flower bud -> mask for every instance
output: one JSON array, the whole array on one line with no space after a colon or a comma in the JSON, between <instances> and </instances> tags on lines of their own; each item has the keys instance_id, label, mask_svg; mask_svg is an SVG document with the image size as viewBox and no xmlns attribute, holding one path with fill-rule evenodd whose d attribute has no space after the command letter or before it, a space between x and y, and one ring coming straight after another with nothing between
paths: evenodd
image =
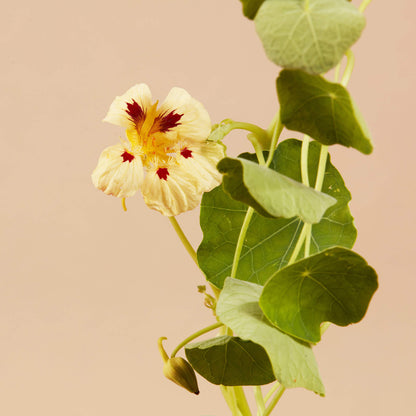
<instances>
[{"instance_id":1,"label":"flower bud","mask_svg":"<svg viewBox=\"0 0 416 416\"><path fill-rule=\"evenodd\" d=\"M170 358L164 363L163 370L164 375L170 380L182 387L195 394L199 394L199 390L195 373L192 367L186 360L181 357L174 357Z\"/></svg>"}]
</instances>

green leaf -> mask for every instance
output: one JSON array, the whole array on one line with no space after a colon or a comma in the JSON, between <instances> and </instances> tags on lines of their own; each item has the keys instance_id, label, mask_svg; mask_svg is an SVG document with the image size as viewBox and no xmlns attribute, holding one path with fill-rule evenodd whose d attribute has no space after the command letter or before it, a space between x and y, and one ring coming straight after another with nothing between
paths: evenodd
<instances>
[{"instance_id":1,"label":"green leaf","mask_svg":"<svg viewBox=\"0 0 416 416\"><path fill-rule=\"evenodd\" d=\"M232 198L245 203L253 207L262 215L268 217L276 217L291 218L295 216L308 223L318 223L327 209L336 203L336 199L324 193L319 192L269 168L245 159L223 158L217 166L218 170L224 174L223 181L223 186L225 190Z\"/></svg>"},{"instance_id":2,"label":"green leaf","mask_svg":"<svg viewBox=\"0 0 416 416\"><path fill-rule=\"evenodd\" d=\"M198 263L209 281L220 289L226 277L230 275L235 249L239 234L248 206L230 198L220 186L203 196L201 207L200 223L203 234L203 240L198 249ZM254 213L245 239L237 273L239 279L253 282L261 285L265 283L271 275L288 263L303 224L299 218L286 219L282 218L270 219ZM339 173L330 162L328 158L322 190L337 199L337 203L327 210L321 222L312 226L311 255L334 246L352 247L356 237L356 231L348 206L351 197ZM301 141L293 139L280 142L275 154L271 168L297 181L301 181L300 163ZM315 183L321 145L312 141L309 145L309 177L311 185ZM256 156L245 154L241 156L255 160Z\"/></svg>"},{"instance_id":3,"label":"green leaf","mask_svg":"<svg viewBox=\"0 0 416 416\"><path fill-rule=\"evenodd\" d=\"M256 29L269 59L278 65L286 68L301 69L314 74L324 73L338 64L347 50L358 40L365 25L365 17L353 5L343 0L311 0L307 2L303 0L266 0L258 12L255 18Z\"/></svg>"},{"instance_id":4,"label":"green leaf","mask_svg":"<svg viewBox=\"0 0 416 416\"><path fill-rule=\"evenodd\" d=\"M217 304L216 312L220 320L234 331L240 337L251 341L262 346L268 354L275 375L278 381L287 388L294 387L304 387L324 396L324 389L313 353L309 344L297 340L273 327L265 317L258 303L263 286L231 278L227 278Z\"/></svg>"},{"instance_id":5,"label":"green leaf","mask_svg":"<svg viewBox=\"0 0 416 416\"><path fill-rule=\"evenodd\" d=\"M210 382L217 385L221 384L227 386L258 385L268 384L276 379L274 375L269 358L263 347L250 341L246 341L237 337L225 336L221 336L209 340L191 344L185 349L187 359L196 371Z\"/></svg>"},{"instance_id":6,"label":"green leaf","mask_svg":"<svg viewBox=\"0 0 416 416\"><path fill-rule=\"evenodd\" d=\"M258 10L262 4L265 0L239 0L242 2L243 8L243 14L248 18L252 20L253 20L256 15Z\"/></svg>"},{"instance_id":7,"label":"green leaf","mask_svg":"<svg viewBox=\"0 0 416 416\"><path fill-rule=\"evenodd\" d=\"M340 144L347 147L352 147L366 154L371 153L373 149L367 128L361 115L352 100L348 92L342 85L330 82L319 76L311 75L299 70L282 70L277 80L277 91L281 108L280 113L282 123L289 129L298 131L309 135L324 145Z\"/></svg>"},{"instance_id":8,"label":"green leaf","mask_svg":"<svg viewBox=\"0 0 416 416\"><path fill-rule=\"evenodd\" d=\"M323 321L328 321L340 326L345 326L360 321L364 316L371 298L378 286L376 273L366 262L362 257L352 251L342 248L333 248L297 262L278 271L265 285L260 300L260 305L267 318L275 325L283 331L302 340L315 343L321 339L320 325Z\"/></svg>"}]
</instances>

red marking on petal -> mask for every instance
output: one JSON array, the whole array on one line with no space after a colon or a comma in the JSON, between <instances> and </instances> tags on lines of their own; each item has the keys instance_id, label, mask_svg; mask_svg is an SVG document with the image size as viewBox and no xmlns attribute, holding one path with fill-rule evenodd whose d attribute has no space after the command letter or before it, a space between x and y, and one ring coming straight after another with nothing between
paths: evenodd
<instances>
[{"instance_id":1,"label":"red marking on petal","mask_svg":"<svg viewBox=\"0 0 416 416\"><path fill-rule=\"evenodd\" d=\"M181 124L180 122L179 122L183 115L184 114L178 114L177 112L176 114L174 110L168 113L163 113L156 117L152 131L153 133L157 132L161 132L164 133Z\"/></svg>"},{"instance_id":2,"label":"red marking on petal","mask_svg":"<svg viewBox=\"0 0 416 416\"><path fill-rule=\"evenodd\" d=\"M143 121L145 117L145 114L143 110L139 104L134 100L132 100L132 103L126 103L127 106L126 113L130 116L131 120L137 124L141 121Z\"/></svg>"},{"instance_id":3,"label":"red marking on petal","mask_svg":"<svg viewBox=\"0 0 416 416\"><path fill-rule=\"evenodd\" d=\"M160 179L167 180L169 173L167 168L159 168L156 172L159 178Z\"/></svg>"},{"instance_id":4,"label":"red marking on petal","mask_svg":"<svg viewBox=\"0 0 416 416\"><path fill-rule=\"evenodd\" d=\"M126 151L120 156L123 158L123 162L128 162L126 161L130 162L135 159L135 156L132 154Z\"/></svg>"},{"instance_id":5,"label":"red marking on petal","mask_svg":"<svg viewBox=\"0 0 416 416\"><path fill-rule=\"evenodd\" d=\"M185 148L181 150L181 154L184 158L188 159L187 158L193 157L192 152L192 151L187 148Z\"/></svg>"}]
</instances>

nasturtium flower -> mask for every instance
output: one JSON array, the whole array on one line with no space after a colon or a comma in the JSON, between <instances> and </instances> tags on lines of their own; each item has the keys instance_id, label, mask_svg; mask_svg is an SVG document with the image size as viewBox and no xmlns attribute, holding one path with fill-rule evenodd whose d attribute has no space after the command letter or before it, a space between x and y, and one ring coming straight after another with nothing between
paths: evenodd
<instances>
[{"instance_id":1,"label":"nasturtium flower","mask_svg":"<svg viewBox=\"0 0 416 416\"><path fill-rule=\"evenodd\" d=\"M129 89L126 93L115 98L104 120L125 128L127 139L118 144L105 148L99 158L98 164L92 175L92 180L95 186L107 194L122 198L130 197L140 190L147 205L167 216L174 216L194 208L200 203L203 193L209 191L219 184L222 176L216 169L216 165L224 156L224 145L207 140L211 130L210 117L202 104L193 98L183 89L174 87L160 106L158 101L154 102L149 87L145 84L138 84Z\"/></svg>"}]
</instances>

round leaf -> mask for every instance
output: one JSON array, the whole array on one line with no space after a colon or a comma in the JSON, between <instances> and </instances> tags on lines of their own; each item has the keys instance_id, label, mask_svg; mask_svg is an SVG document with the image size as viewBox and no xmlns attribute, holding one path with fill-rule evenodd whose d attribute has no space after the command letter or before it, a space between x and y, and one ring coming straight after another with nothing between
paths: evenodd
<instances>
[{"instance_id":1,"label":"round leaf","mask_svg":"<svg viewBox=\"0 0 416 416\"><path fill-rule=\"evenodd\" d=\"M242 339L250 340L264 348L268 355L275 375L278 381L287 388L294 387L304 387L324 396L324 389L313 353L309 344L297 340L273 327L265 317L258 303L262 288L261 286L231 278L227 278L219 298L216 311L220 320L234 331Z\"/></svg>"},{"instance_id":2,"label":"round leaf","mask_svg":"<svg viewBox=\"0 0 416 416\"><path fill-rule=\"evenodd\" d=\"M333 248L297 262L278 271L265 285L260 300L260 306L269 320L284 332L308 342L318 342L321 336L320 331L320 323L328 321L340 326L344 326L360 321L364 316L371 298L378 286L376 273L358 254L343 248Z\"/></svg>"},{"instance_id":3,"label":"round leaf","mask_svg":"<svg viewBox=\"0 0 416 416\"><path fill-rule=\"evenodd\" d=\"M246 341L237 337L225 336L221 336L206 341L190 344L185 349L187 359L198 373L212 383L218 385L232 386L253 385L262 385L270 383L276 379L273 372L269 358L263 347L250 341Z\"/></svg>"},{"instance_id":4,"label":"round leaf","mask_svg":"<svg viewBox=\"0 0 416 416\"><path fill-rule=\"evenodd\" d=\"M198 249L198 261L208 280L220 289L226 277L230 275L235 249L239 234L248 206L230 198L220 186L205 194L202 200L200 221L204 239ZM266 218L254 212L245 240L237 272L239 279L253 282L262 285L279 269L286 265L292 253L303 223L299 218ZM337 203L327 210L321 222L312 226L311 254L322 251L334 246L352 247L356 237L356 231L348 206L351 196L344 184L341 176L328 159L322 190L329 195L337 199ZM293 139L280 142L276 151L271 168L297 181L301 181L300 164L301 141ZM309 146L309 176L312 186L315 182L321 144L312 141ZM256 156L245 154L241 156L255 160Z\"/></svg>"},{"instance_id":5,"label":"round leaf","mask_svg":"<svg viewBox=\"0 0 416 416\"><path fill-rule=\"evenodd\" d=\"M368 155L373 149L367 127L362 117L347 91L342 85L330 82L319 76L311 75L299 70L282 70L277 80L277 91L281 108L280 113L282 123L289 129L307 134L324 145L340 144L347 147L352 147Z\"/></svg>"},{"instance_id":6,"label":"round leaf","mask_svg":"<svg viewBox=\"0 0 416 416\"><path fill-rule=\"evenodd\" d=\"M223 186L225 190L232 198L245 203L255 208L263 216L290 218L297 216L305 222L313 224L319 222L327 209L336 203L336 199L324 193L319 192L269 168L245 159L223 158L218 165L218 170L224 174L223 181Z\"/></svg>"},{"instance_id":7,"label":"round leaf","mask_svg":"<svg viewBox=\"0 0 416 416\"><path fill-rule=\"evenodd\" d=\"M324 73L338 64L347 50L358 40L365 25L365 18L352 4L344 0L311 0L307 2L303 0L266 0L255 17L256 29L269 59L278 65L286 68L301 69L314 74Z\"/></svg>"}]
</instances>

